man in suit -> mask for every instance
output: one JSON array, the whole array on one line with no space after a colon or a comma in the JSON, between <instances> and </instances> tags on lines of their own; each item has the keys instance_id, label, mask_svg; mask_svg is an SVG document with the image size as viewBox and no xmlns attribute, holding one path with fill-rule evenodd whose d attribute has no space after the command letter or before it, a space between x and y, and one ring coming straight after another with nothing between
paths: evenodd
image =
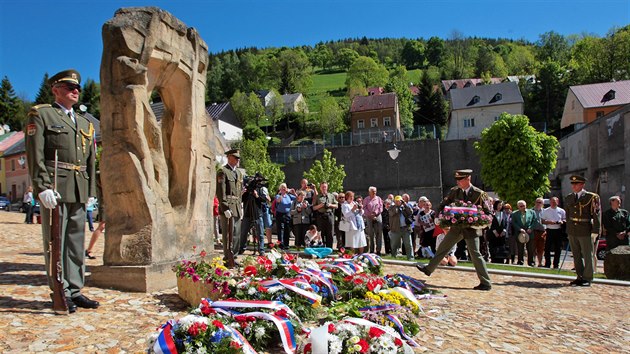
<instances>
[{"instance_id":1,"label":"man in suit","mask_svg":"<svg viewBox=\"0 0 630 354\"><path fill-rule=\"evenodd\" d=\"M521 242L521 240L517 238L517 251L518 265L523 265L525 244L527 245L528 259L528 265L534 267L535 243L535 239L533 234L536 221L536 216L534 211L530 209L527 209L527 203L523 200L519 200L517 203L518 210L512 214L512 225L513 235L517 236L522 233L526 233L528 239L526 243Z\"/></svg>"},{"instance_id":2,"label":"man in suit","mask_svg":"<svg viewBox=\"0 0 630 354\"><path fill-rule=\"evenodd\" d=\"M570 283L571 286L590 286L593 278L594 268L594 263L593 250L594 242L600 231L600 199L597 194L583 190L587 178L577 175L570 176L571 187L573 192L565 197L565 206L567 218L567 233L574 260L574 264L577 276L575 280Z\"/></svg>"},{"instance_id":3,"label":"man in suit","mask_svg":"<svg viewBox=\"0 0 630 354\"><path fill-rule=\"evenodd\" d=\"M219 201L219 210L222 235L224 258L227 261L230 249L235 259L241 248L240 228L241 218L243 214L243 210L241 202L243 191L243 177L242 172L238 169L240 158L239 150L233 149L226 152L227 160L227 164L217 171L217 180L216 195ZM232 236L232 245L228 241L228 227L229 221L233 221Z\"/></svg>"},{"instance_id":4,"label":"man in suit","mask_svg":"<svg viewBox=\"0 0 630 354\"><path fill-rule=\"evenodd\" d=\"M454 225L446 235L444 239L436 251L436 253L428 265L416 264L417 268L426 275L429 276L433 273L443 258L456 243L464 239L470 256L481 283L473 288L475 290L482 290L487 291L492 289L491 283L484 259L481 254L479 249L480 241L475 229L458 225ZM489 197L484 191L476 187L471 184L471 178L472 170L455 170L455 178L457 181L457 187L453 187L440 204L438 208L438 214L442 213L444 207L458 201L469 201L476 205L480 206L488 213L490 212L488 203Z\"/></svg>"},{"instance_id":5,"label":"man in suit","mask_svg":"<svg viewBox=\"0 0 630 354\"><path fill-rule=\"evenodd\" d=\"M29 113L26 128L26 148L29 173L42 207L42 229L45 259L49 285L52 289L52 280L49 273L49 260L48 256L51 231L50 223L52 210L59 205L61 229L63 287L69 312L75 312L77 307L88 308L97 308L100 304L81 294L84 283L84 275L86 203L89 197L96 195L96 185L94 135L94 128L87 119L73 110L73 106L78 102L80 91L80 73L71 69L55 74L49 80L55 100L53 104L41 104L33 107ZM55 156L57 156L57 176L55 176Z\"/></svg>"}]
</instances>

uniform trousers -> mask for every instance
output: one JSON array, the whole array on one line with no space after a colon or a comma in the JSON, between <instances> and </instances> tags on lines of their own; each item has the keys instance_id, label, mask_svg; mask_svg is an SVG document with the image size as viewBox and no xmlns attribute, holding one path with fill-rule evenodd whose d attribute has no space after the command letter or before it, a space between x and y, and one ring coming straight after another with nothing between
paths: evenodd
<instances>
[{"instance_id":1,"label":"uniform trousers","mask_svg":"<svg viewBox=\"0 0 630 354\"><path fill-rule=\"evenodd\" d=\"M456 244L463 239L465 241L471 261L472 261L481 284L484 285L491 286L491 283L485 262L480 252L479 247L480 242L478 237L470 230L463 231L464 229L456 227L452 227L438 247L434 256L426 267L429 273L433 273L443 259L451 249ZM467 233L466 237L464 237L464 233Z\"/></svg>"},{"instance_id":2,"label":"uniform trousers","mask_svg":"<svg viewBox=\"0 0 630 354\"><path fill-rule=\"evenodd\" d=\"M85 261L85 227L86 213L85 204L81 203L59 203L61 222L61 261L63 276L63 284L64 292L66 297L74 297L79 296L84 285ZM42 229L45 264L49 287L53 289L53 280L50 275L49 247L51 227L50 222L52 215L52 210L42 206L40 211L42 216Z\"/></svg>"},{"instance_id":3,"label":"uniform trousers","mask_svg":"<svg viewBox=\"0 0 630 354\"><path fill-rule=\"evenodd\" d=\"M232 216L233 222L232 246L228 242L228 217L227 219L223 213L220 216L220 221L221 225L222 235L223 251L225 260L227 260L227 256L229 247L231 247L232 252L234 256L238 255L240 248L240 239L241 222L240 218Z\"/></svg>"},{"instance_id":4,"label":"uniform trousers","mask_svg":"<svg viewBox=\"0 0 630 354\"><path fill-rule=\"evenodd\" d=\"M594 267L593 260L593 241L590 235L586 236L576 236L570 235L568 237L572 253L574 260L574 264L578 280L579 279L589 281L589 282L593 280Z\"/></svg>"}]
</instances>

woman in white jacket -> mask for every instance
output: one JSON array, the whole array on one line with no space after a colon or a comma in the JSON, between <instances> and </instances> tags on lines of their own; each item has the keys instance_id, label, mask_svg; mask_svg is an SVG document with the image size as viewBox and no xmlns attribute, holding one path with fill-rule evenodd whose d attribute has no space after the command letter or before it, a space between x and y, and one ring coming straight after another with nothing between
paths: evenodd
<instances>
[{"instance_id":1,"label":"woman in white jacket","mask_svg":"<svg viewBox=\"0 0 630 354\"><path fill-rule=\"evenodd\" d=\"M345 192L345 201L341 208L343 217L349 224L349 231L345 231L345 247L354 249L354 253L362 253L367 244L365 233L364 234L365 225L362 217L363 213L362 206L354 202L354 192L350 191Z\"/></svg>"}]
</instances>

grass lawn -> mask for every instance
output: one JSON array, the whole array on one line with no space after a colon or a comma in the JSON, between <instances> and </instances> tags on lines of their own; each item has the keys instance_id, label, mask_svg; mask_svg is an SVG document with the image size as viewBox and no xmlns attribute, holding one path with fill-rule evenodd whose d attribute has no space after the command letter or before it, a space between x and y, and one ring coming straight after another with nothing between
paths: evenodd
<instances>
[{"instance_id":1,"label":"grass lawn","mask_svg":"<svg viewBox=\"0 0 630 354\"><path fill-rule=\"evenodd\" d=\"M407 73L407 79L409 83L412 83L417 86L420 80L420 74L422 70L420 69L415 69L413 70L409 70Z\"/></svg>"},{"instance_id":2,"label":"grass lawn","mask_svg":"<svg viewBox=\"0 0 630 354\"><path fill-rule=\"evenodd\" d=\"M312 77L312 84L309 90L305 95L310 112L319 112L320 108L319 101L328 95L341 99L345 97L345 81L347 76L345 72L340 72L338 73L332 73L314 74Z\"/></svg>"}]
</instances>

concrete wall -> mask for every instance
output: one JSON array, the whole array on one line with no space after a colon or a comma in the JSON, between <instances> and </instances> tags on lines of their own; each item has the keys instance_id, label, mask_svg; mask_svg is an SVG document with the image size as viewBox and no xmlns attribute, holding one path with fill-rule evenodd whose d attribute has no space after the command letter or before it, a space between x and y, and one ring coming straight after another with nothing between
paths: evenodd
<instances>
[{"instance_id":1,"label":"concrete wall","mask_svg":"<svg viewBox=\"0 0 630 354\"><path fill-rule=\"evenodd\" d=\"M495 122L495 118L506 112L512 114L523 114L523 103L513 103L515 104L504 105L488 106L479 108L475 108L455 110L451 112L451 116L449 120L449 127L446 140L466 139L475 138L479 138L483 129L487 128ZM469 119L474 118L476 124L472 127L464 127L464 119Z\"/></svg>"},{"instance_id":2,"label":"concrete wall","mask_svg":"<svg viewBox=\"0 0 630 354\"><path fill-rule=\"evenodd\" d=\"M608 208L608 198L613 195L621 195L623 204L627 209L630 205L626 200L626 188L630 183L630 170L627 165L630 161L630 105L598 119L572 134L561 139L557 166L551 177L556 182L553 194L563 196L570 193L569 177L575 173L587 177L586 190L597 191L603 200L604 210Z\"/></svg>"},{"instance_id":3,"label":"concrete wall","mask_svg":"<svg viewBox=\"0 0 630 354\"><path fill-rule=\"evenodd\" d=\"M392 149L394 145L386 143L368 144L358 146L331 148L330 150L337 163L345 166L346 176L344 183L344 190L351 190L360 195L367 195L368 186L377 186L379 195L384 196L389 193L397 194L400 185L400 193L409 193L413 201L422 196L426 196L437 204L443 197L442 184L446 190L455 185L453 176L456 169L470 168L474 170L473 185L484 186L480 179L480 163L473 146L473 140L441 141L438 145L438 140L401 141L396 146L401 151L396 161L390 158L387 150ZM285 173L287 184L291 187L298 187L304 171L310 169L314 159L310 159L288 164L282 169ZM321 155L317 155L316 159L321 159Z\"/></svg>"}]
</instances>

